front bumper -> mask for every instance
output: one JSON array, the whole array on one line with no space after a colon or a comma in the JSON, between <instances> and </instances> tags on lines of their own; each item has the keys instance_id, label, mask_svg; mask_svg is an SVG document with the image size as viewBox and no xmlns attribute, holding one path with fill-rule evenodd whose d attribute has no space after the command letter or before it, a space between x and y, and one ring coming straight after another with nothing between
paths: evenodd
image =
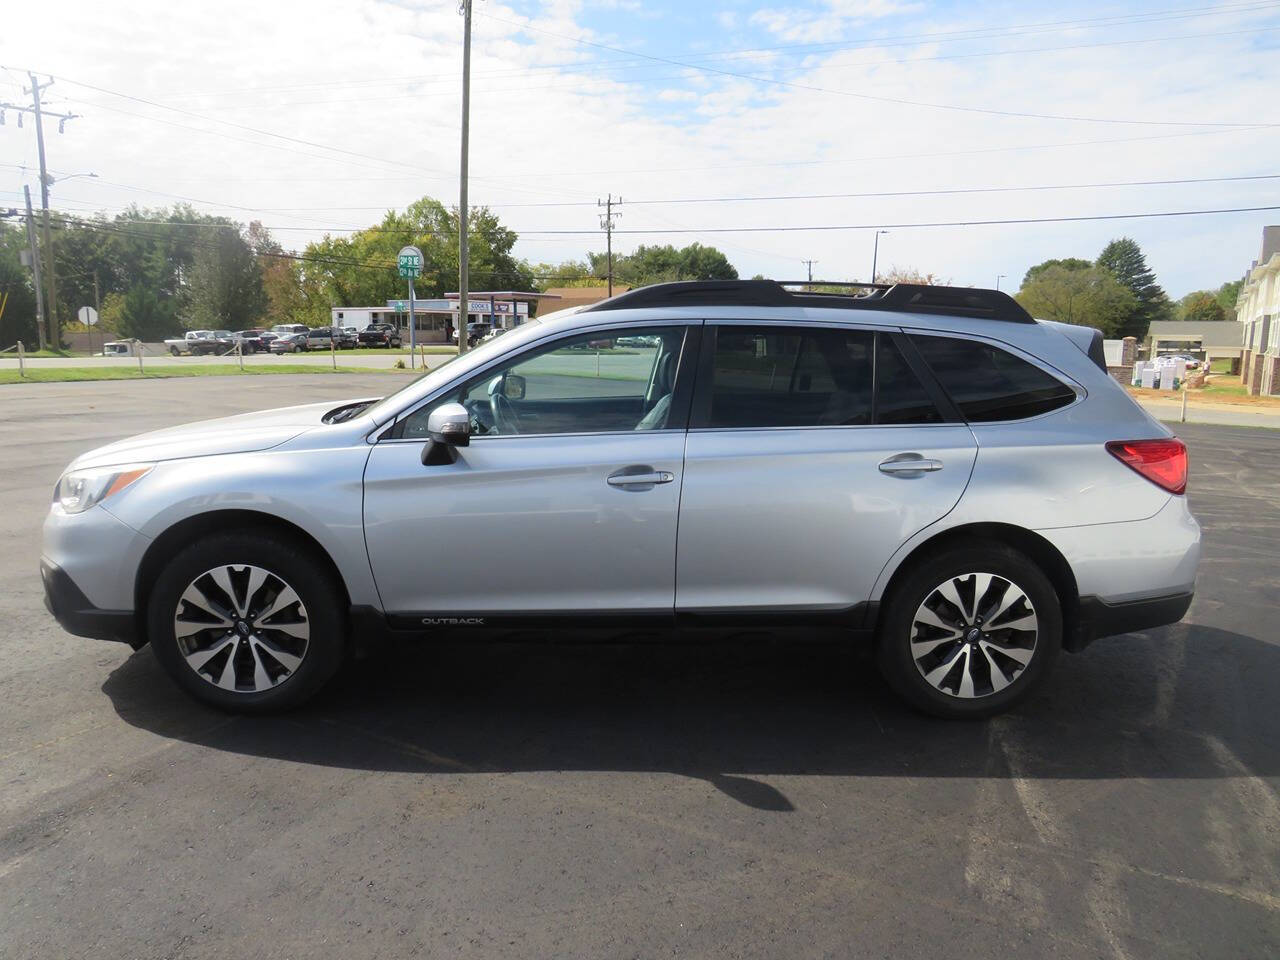
<instances>
[{"instance_id":1,"label":"front bumper","mask_svg":"<svg viewBox=\"0 0 1280 960\"><path fill-rule=\"evenodd\" d=\"M127 643L136 650L144 643L137 628L134 612L130 610L104 610L96 607L63 569L43 557L39 566L44 588L44 604L65 631L77 636Z\"/></svg>"}]
</instances>

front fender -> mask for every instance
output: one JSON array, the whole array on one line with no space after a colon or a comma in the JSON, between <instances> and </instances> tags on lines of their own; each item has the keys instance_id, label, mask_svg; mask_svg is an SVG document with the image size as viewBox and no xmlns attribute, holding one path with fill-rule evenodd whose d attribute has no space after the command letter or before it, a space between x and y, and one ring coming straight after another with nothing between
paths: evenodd
<instances>
[{"instance_id":1,"label":"front fender","mask_svg":"<svg viewBox=\"0 0 1280 960\"><path fill-rule=\"evenodd\" d=\"M371 449L365 443L337 448L301 449L287 447L249 453L161 462L146 478L111 499L110 510L119 519L152 540L178 523L203 514L228 510L254 511L277 517L304 530L326 551L343 580L352 604L380 606L369 563L363 532L363 472Z\"/></svg>"}]
</instances>

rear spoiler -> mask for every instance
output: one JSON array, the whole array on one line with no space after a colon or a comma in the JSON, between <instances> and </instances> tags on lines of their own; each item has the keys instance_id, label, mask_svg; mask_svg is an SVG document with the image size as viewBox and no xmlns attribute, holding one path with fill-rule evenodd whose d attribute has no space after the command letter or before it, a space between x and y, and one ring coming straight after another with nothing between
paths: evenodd
<instances>
[{"instance_id":1,"label":"rear spoiler","mask_svg":"<svg viewBox=\"0 0 1280 960\"><path fill-rule=\"evenodd\" d=\"M1083 352L1103 371L1107 371L1103 342L1103 333L1098 329L1085 326L1045 320L1036 320L1041 324L1056 330Z\"/></svg>"}]
</instances>

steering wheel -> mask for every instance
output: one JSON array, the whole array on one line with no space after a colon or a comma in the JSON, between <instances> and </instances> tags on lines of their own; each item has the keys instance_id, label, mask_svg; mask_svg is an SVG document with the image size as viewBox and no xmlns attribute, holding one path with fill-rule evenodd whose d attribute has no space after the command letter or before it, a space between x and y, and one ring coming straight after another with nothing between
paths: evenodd
<instances>
[{"instance_id":1,"label":"steering wheel","mask_svg":"<svg viewBox=\"0 0 1280 960\"><path fill-rule=\"evenodd\" d=\"M496 434L519 434L521 423L519 415L511 401L503 393L500 379L490 390L489 397L489 405Z\"/></svg>"}]
</instances>

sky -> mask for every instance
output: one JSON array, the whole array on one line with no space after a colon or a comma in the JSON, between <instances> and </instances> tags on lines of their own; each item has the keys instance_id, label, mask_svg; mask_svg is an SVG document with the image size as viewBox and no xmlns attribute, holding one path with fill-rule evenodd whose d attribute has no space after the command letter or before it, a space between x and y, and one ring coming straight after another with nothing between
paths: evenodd
<instances>
[{"instance_id":1,"label":"sky","mask_svg":"<svg viewBox=\"0 0 1280 960\"><path fill-rule=\"evenodd\" d=\"M956 284L1016 288L1028 267L1051 257L1094 258L1110 238L1132 236L1172 296L1239 278L1257 255L1263 225L1280 222L1280 210L1146 219L941 226L937 224L1280 206L1280 1L1153 0L1149 3L928 3L921 0L517 0L475 0L472 54L470 195L521 235L515 253L534 262L558 262L604 248L597 201L622 196L614 249L623 253L642 243L705 243L721 248L743 276L804 277L810 259L815 279L868 280L879 228L879 267L914 269ZM213 5L150 0L50 0L8 7L0 42L0 101L23 103L28 70L54 82L44 93L47 109L79 116L45 132L54 206L84 214L187 202L204 211L265 223L287 248L366 225L426 194L453 205L458 199L463 21L456 3L425 0L223 0ZM0 207L21 206L22 185L39 182L34 129L9 110L0 131Z\"/></svg>"}]
</instances>

